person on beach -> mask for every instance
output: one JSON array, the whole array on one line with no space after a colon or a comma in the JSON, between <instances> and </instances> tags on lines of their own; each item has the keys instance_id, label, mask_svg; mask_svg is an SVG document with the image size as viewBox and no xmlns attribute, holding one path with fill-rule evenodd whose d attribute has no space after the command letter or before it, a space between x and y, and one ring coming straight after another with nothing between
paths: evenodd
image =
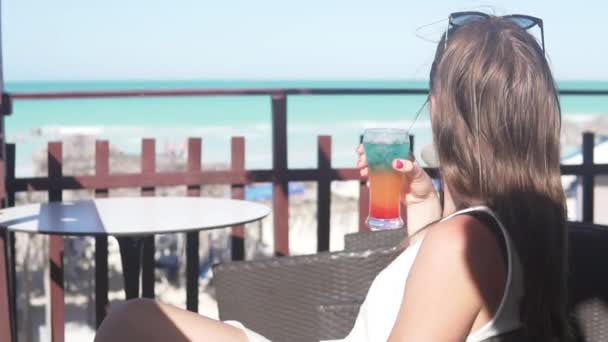
<instances>
[{"instance_id":1,"label":"person on beach","mask_svg":"<svg viewBox=\"0 0 608 342\"><path fill-rule=\"evenodd\" d=\"M394 160L393 166L405 179L402 194L407 210L408 239L399 255L377 277L371 286L351 332L343 341L483 341L500 335L515 341L565 341L568 337L566 310L566 257L565 199L560 180L560 106L552 74L543 47L527 30L543 25L539 18L518 15L499 17L476 12L460 12L450 15L448 28L438 45L430 74L429 101L434 144L439 162L442 193L436 192L430 177L414 161ZM222 322L151 300L139 299L123 303L112 310L99 329L95 341L244 341L258 342L269 340L235 321ZM363 175L367 174L366 159L360 147L358 164Z\"/></svg>"}]
</instances>

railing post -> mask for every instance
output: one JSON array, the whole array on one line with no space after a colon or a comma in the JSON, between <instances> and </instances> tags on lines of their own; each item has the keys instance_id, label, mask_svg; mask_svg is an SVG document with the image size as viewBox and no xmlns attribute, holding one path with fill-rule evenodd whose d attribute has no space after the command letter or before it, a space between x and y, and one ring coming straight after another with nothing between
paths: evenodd
<instances>
[{"instance_id":1,"label":"railing post","mask_svg":"<svg viewBox=\"0 0 608 342\"><path fill-rule=\"evenodd\" d=\"M408 158L411 160L415 160L414 151L414 136L413 134L409 134L408 139L409 137L409 153ZM407 217L408 213L407 211L407 207L403 201L400 204L401 217L404 223L404 225L407 225Z\"/></svg>"},{"instance_id":2,"label":"railing post","mask_svg":"<svg viewBox=\"0 0 608 342\"><path fill-rule=\"evenodd\" d=\"M287 166L287 96L283 93L272 95L272 138L273 160L273 208L275 247L275 255L280 256L289 255L289 214Z\"/></svg>"},{"instance_id":3,"label":"railing post","mask_svg":"<svg viewBox=\"0 0 608 342\"><path fill-rule=\"evenodd\" d=\"M0 163L2 166L0 170L0 206L3 207L7 206L6 185L7 176L5 168L6 164L6 145L5 116L11 114L12 110L12 102L10 96L5 93L4 82L3 61L1 33L2 33L2 20L0 19ZM10 315L14 316L10 325L13 333L12 338L16 338L17 323L16 316L16 290L14 250L14 243L9 243L3 247L8 248L6 255L7 259L6 262L9 267L8 274L6 281L11 283L6 283L6 288L9 294L9 301ZM7 231L6 242L14 241L14 234ZM1 8L0 10L0 16L1 18Z\"/></svg>"},{"instance_id":4,"label":"railing post","mask_svg":"<svg viewBox=\"0 0 608 342\"><path fill-rule=\"evenodd\" d=\"M231 168L233 172L241 174L245 172L245 141L243 137L233 137L231 141ZM245 238L244 225L232 226L231 239L231 256L233 261L240 260L244 260L245 256L245 241L244 243ZM231 198L241 200L245 199L245 184L231 184Z\"/></svg>"},{"instance_id":5,"label":"railing post","mask_svg":"<svg viewBox=\"0 0 608 342\"><path fill-rule=\"evenodd\" d=\"M369 208L369 190L365 180L361 180L359 186L359 231L362 232L369 231L369 228L366 222L368 216Z\"/></svg>"},{"instance_id":6,"label":"railing post","mask_svg":"<svg viewBox=\"0 0 608 342\"><path fill-rule=\"evenodd\" d=\"M593 170L594 162L594 151L595 143L594 134L586 131L583 135L583 161L582 165L583 169L582 179L583 177L582 193L583 201L582 200L583 208L582 222L593 223L594 219L594 193L595 175Z\"/></svg>"},{"instance_id":7,"label":"railing post","mask_svg":"<svg viewBox=\"0 0 608 342\"><path fill-rule=\"evenodd\" d=\"M188 232L186 235L186 304L187 310L194 312L198 312L198 283L200 267L199 252L199 232ZM198 138L189 138L188 143L187 172L192 173L201 173L201 161L202 139ZM192 186L188 186L187 190L188 196L200 197L201 193L201 188L198 184Z\"/></svg>"},{"instance_id":8,"label":"railing post","mask_svg":"<svg viewBox=\"0 0 608 342\"><path fill-rule=\"evenodd\" d=\"M7 231L8 241L8 261L9 273L8 278L10 282L8 286L9 291L12 295L10 297L10 303L12 319L13 336L16 340L16 332L18 331L17 312L17 306L16 299L18 295L17 293L16 270L16 262L15 257L16 253L15 246L15 233ZM6 179L5 183L6 199L6 206L11 207L15 205L15 192L12 186L14 184L15 176L16 147L15 144L5 144L6 156Z\"/></svg>"},{"instance_id":9,"label":"railing post","mask_svg":"<svg viewBox=\"0 0 608 342\"><path fill-rule=\"evenodd\" d=\"M318 171L319 177L317 187L317 250L320 252L329 250L330 246L330 222L331 200L331 160L332 156L331 151L331 136L318 136Z\"/></svg>"},{"instance_id":10,"label":"railing post","mask_svg":"<svg viewBox=\"0 0 608 342\"><path fill-rule=\"evenodd\" d=\"M367 186L367 179L363 179L359 181L359 232L369 231L369 228L366 222L368 216L369 208L369 190ZM359 143L362 144L363 142L363 135L360 135L359 139Z\"/></svg>"},{"instance_id":11,"label":"railing post","mask_svg":"<svg viewBox=\"0 0 608 342\"><path fill-rule=\"evenodd\" d=\"M15 171L16 163L15 165L16 152L16 148L15 144L6 144L6 179L5 183L7 199L7 206L11 207L15 205L15 192L12 185L13 185L15 178Z\"/></svg>"},{"instance_id":12,"label":"railing post","mask_svg":"<svg viewBox=\"0 0 608 342\"><path fill-rule=\"evenodd\" d=\"M52 342L64 342L65 318L64 289L64 267L63 263L64 249L64 240L63 236L57 235L50 235L49 240L50 280L51 330ZM61 180L63 176L62 171L62 142L53 142L48 144L48 175L51 185L49 191L49 201L54 202L62 201L62 195Z\"/></svg>"},{"instance_id":13,"label":"railing post","mask_svg":"<svg viewBox=\"0 0 608 342\"><path fill-rule=\"evenodd\" d=\"M155 298L155 276L154 278L155 262L154 258L155 250L155 235L151 235L143 238L143 246L141 268L141 275L142 297L147 298ZM141 165L142 177L147 177L156 173L156 164L155 139L144 139L142 143L142 154ZM148 188L142 188L142 196L155 196L155 187L150 187Z\"/></svg>"},{"instance_id":14,"label":"railing post","mask_svg":"<svg viewBox=\"0 0 608 342\"><path fill-rule=\"evenodd\" d=\"M108 302L108 236L95 236L95 299L96 327L99 327L106 315ZM107 177L109 174L109 141L96 141L95 152L95 177ZM107 198L109 193L107 189L95 189L95 197L100 198Z\"/></svg>"},{"instance_id":15,"label":"railing post","mask_svg":"<svg viewBox=\"0 0 608 342\"><path fill-rule=\"evenodd\" d=\"M12 114L12 101L10 96L5 92L4 83L2 44L0 37L0 164L0 207L7 207L9 200L7 197L6 184L8 177L6 172L7 160L6 143L5 116ZM5 285L10 294L9 299L10 315L14 316L11 325L13 336L16 340L17 323L16 316L16 281L14 253L14 233L7 231L7 245L8 249L6 255L9 268L6 281L11 282ZM1 26L1 18L0 21L0 36L2 31Z\"/></svg>"},{"instance_id":16,"label":"railing post","mask_svg":"<svg viewBox=\"0 0 608 342\"><path fill-rule=\"evenodd\" d=\"M8 235L6 229L0 226L0 340L13 342L15 339L14 321L16 320L12 308L12 301L10 293L15 291L10 289L9 271L10 267L9 265L10 259L8 253Z\"/></svg>"},{"instance_id":17,"label":"railing post","mask_svg":"<svg viewBox=\"0 0 608 342\"><path fill-rule=\"evenodd\" d=\"M0 18L0 155L0 161L5 164L6 158L6 145L5 123L4 116L11 114L12 110L12 103L11 99L9 95L5 93L4 82L3 62L2 45L1 35L2 29L2 23ZM0 189L0 199L3 203L6 199L5 192L5 185L4 181L7 177L3 169L0 174L0 179L2 182ZM0 17L1 15L1 8L0 10ZM0 3L1 6L1 0Z\"/></svg>"}]
</instances>

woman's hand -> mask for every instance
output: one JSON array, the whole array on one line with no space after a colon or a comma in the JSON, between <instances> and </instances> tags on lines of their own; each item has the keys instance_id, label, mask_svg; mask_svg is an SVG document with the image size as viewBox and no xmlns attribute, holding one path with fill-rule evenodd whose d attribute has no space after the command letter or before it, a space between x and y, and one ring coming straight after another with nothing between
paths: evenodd
<instances>
[{"instance_id":1,"label":"woman's hand","mask_svg":"<svg viewBox=\"0 0 608 342\"><path fill-rule=\"evenodd\" d=\"M395 159L392 165L395 170L403 175L403 179L401 193L401 197L408 210L407 221L408 233L412 234L421 228L441 218L441 206L439 201L439 197L433 185L432 180L428 174L416 163L406 159ZM358 159L357 166L360 170L361 177L368 177L368 166L364 151L363 146L359 145L357 149Z\"/></svg>"}]
</instances>

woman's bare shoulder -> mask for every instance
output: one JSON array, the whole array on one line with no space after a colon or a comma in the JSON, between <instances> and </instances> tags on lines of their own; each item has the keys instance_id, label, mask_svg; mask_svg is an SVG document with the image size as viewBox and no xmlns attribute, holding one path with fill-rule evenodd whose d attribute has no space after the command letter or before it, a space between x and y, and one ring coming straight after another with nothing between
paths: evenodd
<instances>
[{"instance_id":1,"label":"woman's bare shoulder","mask_svg":"<svg viewBox=\"0 0 608 342\"><path fill-rule=\"evenodd\" d=\"M454 257L464 253L477 255L496 254L500 255L500 245L498 240L492 229L480 220L470 215L459 215L443 221L439 222L428 228L422 244L427 248L432 248L435 253L440 254L445 253ZM451 253L460 253L455 255Z\"/></svg>"},{"instance_id":2,"label":"woman's bare shoulder","mask_svg":"<svg viewBox=\"0 0 608 342\"><path fill-rule=\"evenodd\" d=\"M441 222L429 228L414 262L414 267L417 276L421 276L428 279L435 278L440 281L459 282L463 285L475 290L477 296L484 308L493 311L500 303L506 284L507 272L505 256L500 245L499 238L489 226L473 216L467 215L459 215ZM427 273L426 277L419 273ZM450 280L450 273L453 277Z\"/></svg>"},{"instance_id":3,"label":"woman's bare shoulder","mask_svg":"<svg viewBox=\"0 0 608 342\"><path fill-rule=\"evenodd\" d=\"M393 340L453 340L455 335L462 339L469 334L481 311L493 310L500 300L504 283L504 271L495 265L500 262L500 248L492 230L480 221L470 216L460 215L428 227L406 281L404 294L397 321L392 332ZM443 329L436 329L438 325Z\"/></svg>"},{"instance_id":4,"label":"woman's bare shoulder","mask_svg":"<svg viewBox=\"0 0 608 342\"><path fill-rule=\"evenodd\" d=\"M496 310L502 298L505 289L507 276L507 264L501 246L499 238L489 226L475 217L468 215L459 215L441 222L429 228L416 259L415 264L418 263L416 271L425 273L429 272L427 279L436 278L440 281L459 282L466 288L472 289L482 309L491 313ZM438 273L437 269L443 271Z\"/></svg>"}]
</instances>

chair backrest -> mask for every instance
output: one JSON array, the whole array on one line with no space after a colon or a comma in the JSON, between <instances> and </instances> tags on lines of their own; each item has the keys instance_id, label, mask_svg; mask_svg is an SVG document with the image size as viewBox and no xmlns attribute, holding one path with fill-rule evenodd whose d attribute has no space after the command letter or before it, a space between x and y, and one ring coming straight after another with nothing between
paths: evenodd
<instances>
[{"instance_id":1,"label":"chair backrest","mask_svg":"<svg viewBox=\"0 0 608 342\"><path fill-rule=\"evenodd\" d=\"M400 242L404 240L406 236L406 229L402 228L403 229L396 229L376 231L361 232L353 233L345 235L344 240L345 245L344 250L349 251L363 250L392 247L397 246Z\"/></svg>"},{"instance_id":2,"label":"chair backrest","mask_svg":"<svg viewBox=\"0 0 608 342\"><path fill-rule=\"evenodd\" d=\"M383 249L347 252L321 253L312 255L275 258L264 260L224 263L214 266L214 280L220 316L221 320L237 320L273 341L314 341L344 337L354 323L358 309L376 275L389 264L395 255L396 249ZM332 319L333 325L321 325L321 319ZM322 335L325 330L331 333Z\"/></svg>"},{"instance_id":3,"label":"chair backrest","mask_svg":"<svg viewBox=\"0 0 608 342\"><path fill-rule=\"evenodd\" d=\"M608 341L608 226L569 222L569 229L569 308L573 323L573 329L576 335L576 341L594 342L599 341Z\"/></svg>"}]
</instances>

